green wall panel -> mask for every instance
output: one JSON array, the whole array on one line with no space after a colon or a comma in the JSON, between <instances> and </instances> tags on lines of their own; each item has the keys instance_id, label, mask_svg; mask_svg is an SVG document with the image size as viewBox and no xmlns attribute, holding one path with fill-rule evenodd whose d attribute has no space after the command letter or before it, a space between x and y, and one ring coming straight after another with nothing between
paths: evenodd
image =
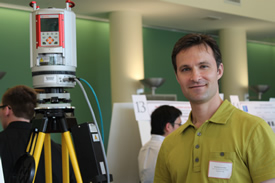
<instances>
[{"instance_id":1,"label":"green wall panel","mask_svg":"<svg viewBox=\"0 0 275 183\"><path fill-rule=\"evenodd\" d=\"M267 101L268 101L270 97L275 97L275 81L274 83L275 74L274 69L275 71L275 46L266 45L253 43L249 43L247 44L248 56L248 65L249 83L250 87L252 85L265 84L270 85L270 89L265 93L262 96L262 100ZM250 97L258 97L257 93L250 89L249 92Z\"/></svg>"},{"instance_id":2,"label":"green wall panel","mask_svg":"<svg viewBox=\"0 0 275 183\"><path fill-rule=\"evenodd\" d=\"M107 148L108 137L111 118L111 112L112 108L111 103L110 72L109 53L109 24L104 22L98 22L80 19L77 19L76 23L77 29L77 65L78 65L76 73L77 77L86 80L91 86L95 92L98 99L101 110L103 120L104 128L104 137L105 145ZM72 100L72 105L76 107L75 114L77 118L79 123L88 122L93 120L92 116L85 99L79 86L77 85L74 89L70 89L71 96ZM99 112L95 98L91 89L83 82L82 82L94 111L100 130L101 128Z\"/></svg>"},{"instance_id":3,"label":"green wall panel","mask_svg":"<svg viewBox=\"0 0 275 183\"><path fill-rule=\"evenodd\" d=\"M8 9L0 8L0 69L2 71L6 71L7 73L4 78L0 82L0 95L2 96L5 91L9 88L19 84L23 84L32 87L31 72L30 67L29 30L29 22L28 24L29 17L29 13L22 11L17 11Z\"/></svg>"},{"instance_id":4,"label":"green wall panel","mask_svg":"<svg viewBox=\"0 0 275 183\"><path fill-rule=\"evenodd\" d=\"M144 28L143 31L144 55L144 66L145 78L154 77L162 77L166 80L163 85L156 89L156 94L176 94L178 100L182 101L186 101L186 99L183 95L180 88L179 84L177 82L172 64L171 57L172 50L176 42L180 38L185 35L184 33L161 30L149 28ZM145 93L150 93L150 89L146 88Z\"/></svg>"}]
</instances>

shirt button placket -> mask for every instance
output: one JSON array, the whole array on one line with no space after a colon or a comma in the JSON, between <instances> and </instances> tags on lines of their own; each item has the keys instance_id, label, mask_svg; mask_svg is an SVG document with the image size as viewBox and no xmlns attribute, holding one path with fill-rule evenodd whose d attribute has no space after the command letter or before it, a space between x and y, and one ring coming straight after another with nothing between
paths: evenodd
<instances>
[{"instance_id":1,"label":"shirt button placket","mask_svg":"<svg viewBox=\"0 0 275 183\"><path fill-rule=\"evenodd\" d=\"M201 159L200 161L201 154L201 150L200 146L201 138L200 140L202 133L200 132L196 132L194 142L194 171L196 172L200 171L201 167Z\"/></svg>"}]
</instances>

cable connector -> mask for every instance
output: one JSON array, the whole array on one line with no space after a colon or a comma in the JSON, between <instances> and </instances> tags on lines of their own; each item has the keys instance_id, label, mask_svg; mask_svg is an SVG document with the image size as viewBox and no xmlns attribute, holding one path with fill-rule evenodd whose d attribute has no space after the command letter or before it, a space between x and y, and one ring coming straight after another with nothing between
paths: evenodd
<instances>
[{"instance_id":1,"label":"cable connector","mask_svg":"<svg viewBox=\"0 0 275 183\"><path fill-rule=\"evenodd\" d=\"M77 78L73 77L69 77L67 78L63 78L63 81L66 82L75 82L75 79Z\"/></svg>"}]
</instances>

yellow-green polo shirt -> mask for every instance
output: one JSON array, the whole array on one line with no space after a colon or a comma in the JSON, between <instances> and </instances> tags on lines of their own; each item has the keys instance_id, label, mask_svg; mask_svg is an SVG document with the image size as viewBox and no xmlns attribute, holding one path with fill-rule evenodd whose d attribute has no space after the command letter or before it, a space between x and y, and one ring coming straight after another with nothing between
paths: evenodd
<instances>
[{"instance_id":1,"label":"yellow-green polo shirt","mask_svg":"<svg viewBox=\"0 0 275 183\"><path fill-rule=\"evenodd\" d=\"M271 128L263 119L249 114L236 108L229 102L225 100L213 116L197 129L194 126L191 121L190 114L187 122L178 129L165 138L159 153L156 167L154 183L218 183L228 183L258 183L275 177L275 135ZM231 177L227 179L209 177L209 162L227 163L232 165L232 170Z\"/></svg>"}]
</instances>

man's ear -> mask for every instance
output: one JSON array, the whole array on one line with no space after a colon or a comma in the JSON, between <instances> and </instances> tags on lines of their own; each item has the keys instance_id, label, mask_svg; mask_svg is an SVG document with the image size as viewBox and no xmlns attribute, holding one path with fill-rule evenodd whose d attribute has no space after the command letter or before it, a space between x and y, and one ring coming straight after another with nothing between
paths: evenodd
<instances>
[{"instance_id":1,"label":"man's ear","mask_svg":"<svg viewBox=\"0 0 275 183\"><path fill-rule=\"evenodd\" d=\"M170 132L172 128L172 124L168 122L167 122L165 126L165 132Z\"/></svg>"},{"instance_id":2,"label":"man's ear","mask_svg":"<svg viewBox=\"0 0 275 183\"><path fill-rule=\"evenodd\" d=\"M224 63L220 63L220 64L217 71L219 72L217 72L218 76L218 80L219 79L222 77L224 69L223 64Z\"/></svg>"},{"instance_id":3,"label":"man's ear","mask_svg":"<svg viewBox=\"0 0 275 183\"><path fill-rule=\"evenodd\" d=\"M10 107L8 106L7 106L3 109L4 111L4 115L7 116L11 115L13 113Z\"/></svg>"}]
</instances>

